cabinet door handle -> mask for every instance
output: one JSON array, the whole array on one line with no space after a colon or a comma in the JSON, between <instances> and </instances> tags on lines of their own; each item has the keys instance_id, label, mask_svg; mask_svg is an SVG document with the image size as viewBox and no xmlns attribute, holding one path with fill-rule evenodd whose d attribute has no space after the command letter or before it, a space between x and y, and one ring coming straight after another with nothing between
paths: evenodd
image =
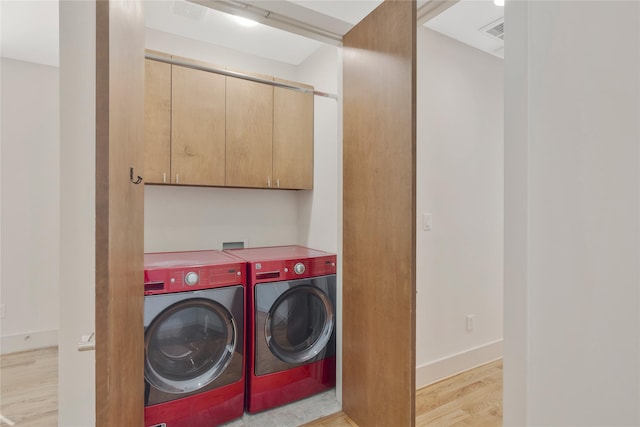
<instances>
[{"instance_id":1,"label":"cabinet door handle","mask_svg":"<svg viewBox=\"0 0 640 427\"><path fill-rule=\"evenodd\" d=\"M179 174L176 174L176 184L179 184Z\"/></svg>"},{"instance_id":2,"label":"cabinet door handle","mask_svg":"<svg viewBox=\"0 0 640 427\"><path fill-rule=\"evenodd\" d=\"M166 173L163 173L163 183L166 183Z\"/></svg>"}]
</instances>

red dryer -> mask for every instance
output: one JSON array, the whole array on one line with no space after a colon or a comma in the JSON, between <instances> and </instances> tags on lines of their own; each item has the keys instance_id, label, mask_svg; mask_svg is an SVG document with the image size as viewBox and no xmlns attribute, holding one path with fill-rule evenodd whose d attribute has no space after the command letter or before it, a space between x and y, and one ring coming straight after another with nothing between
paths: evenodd
<instances>
[{"instance_id":1,"label":"red dryer","mask_svg":"<svg viewBox=\"0 0 640 427\"><path fill-rule=\"evenodd\" d=\"M144 378L145 382L145 427L209 427L218 425L242 416L244 407L245 325L244 319L246 263L220 251L194 251L170 253L147 253L144 257L144 282L145 289L144 312L145 342Z\"/></svg>"},{"instance_id":2,"label":"red dryer","mask_svg":"<svg viewBox=\"0 0 640 427\"><path fill-rule=\"evenodd\" d=\"M301 399L334 387L336 378L336 351L335 324L336 294L336 255L300 246L280 246L276 247L237 249L225 251L247 262L247 353L246 412L254 413Z\"/></svg>"}]
</instances>

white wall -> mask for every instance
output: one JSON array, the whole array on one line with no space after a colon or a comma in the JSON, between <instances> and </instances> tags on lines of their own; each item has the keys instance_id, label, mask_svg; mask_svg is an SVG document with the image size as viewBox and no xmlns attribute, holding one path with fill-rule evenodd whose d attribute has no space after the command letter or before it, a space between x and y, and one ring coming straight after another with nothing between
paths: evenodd
<instances>
[{"instance_id":1,"label":"white wall","mask_svg":"<svg viewBox=\"0 0 640 427\"><path fill-rule=\"evenodd\" d=\"M315 96L314 103L314 187L313 192L303 191L298 193L298 243L305 246L336 253L338 262L337 277L337 295L342 295L342 106L341 96L337 99ZM314 86L315 90L331 94L341 94L342 50L332 46L327 45L322 47L301 64L297 78ZM338 401L342 402L342 301L339 297L336 306L336 341L337 359L336 392Z\"/></svg>"},{"instance_id":2,"label":"white wall","mask_svg":"<svg viewBox=\"0 0 640 427\"><path fill-rule=\"evenodd\" d=\"M299 244L336 253L338 249L337 233L342 224L338 220L338 212L341 201L338 192L342 185L340 178L341 172L338 161L342 148L339 142L339 131L338 114L339 100L327 97L314 96L314 184L313 191L298 191L299 220L298 224ZM339 53L338 48L327 45L321 48L301 65L296 78L300 81L313 85L315 90L336 95L339 91L338 87Z\"/></svg>"},{"instance_id":3,"label":"white wall","mask_svg":"<svg viewBox=\"0 0 640 427\"><path fill-rule=\"evenodd\" d=\"M1 353L7 353L48 346L57 345L59 284L60 159L58 68L6 58L2 58L2 114L1 118L2 164L1 194L2 218L1 229L2 243L0 304L4 305L7 315L1 321Z\"/></svg>"},{"instance_id":4,"label":"white wall","mask_svg":"<svg viewBox=\"0 0 640 427\"><path fill-rule=\"evenodd\" d=\"M421 386L500 357L502 334L503 248L503 66L502 60L420 26L417 37L418 56L417 69L417 291L417 387ZM423 231L423 213L432 213L432 231ZM466 315L474 315L474 331L466 330Z\"/></svg>"},{"instance_id":5,"label":"white wall","mask_svg":"<svg viewBox=\"0 0 640 427\"><path fill-rule=\"evenodd\" d=\"M95 351L79 352L77 348L82 335L95 330L95 103L95 32L95 1L61 1L60 6L60 124L61 128L60 161L60 213L60 286L59 363L59 402L58 425L68 427L86 427L95 425Z\"/></svg>"},{"instance_id":6,"label":"white wall","mask_svg":"<svg viewBox=\"0 0 640 427\"><path fill-rule=\"evenodd\" d=\"M640 156L640 3L604 1L558 2L506 2L506 144L505 207L506 237L505 286L504 423L508 426L628 426L640 424ZM593 31L597 28L611 28L615 31Z\"/></svg>"},{"instance_id":7,"label":"white wall","mask_svg":"<svg viewBox=\"0 0 640 427\"><path fill-rule=\"evenodd\" d=\"M297 244L297 199L294 191L259 190L220 188L157 186L145 186L145 252L216 249L222 249L222 242L246 241L248 247Z\"/></svg>"},{"instance_id":8,"label":"white wall","mask_svg":"<svg viewBox=\"0 0 640 427\"><path fill-rule=\"evenodd\" d=\"M226 68L230 68L234 70L258 73L294 80L297 72L296 66L235 51L227 48L149 28L146 28L145 48L187 58L194 59Z\"/></svg>"},{"instance_id":9,"label":"white wall","mask_svg":"<svg viewBox=\"0 0 640 427\"><path fill-rule=\"evenodd\" d=\"M298 244L298 191L282 190L259 190L245 189L145 186L145 252L210 249L221 249L223 241L247 241L249 247L294 244ZM290 65L246 55L206 43L176 36L155 30L146 29L146 48L245 71L271 75L287 79L296 79L296 67Z\"/></svg>"}]
</instances>

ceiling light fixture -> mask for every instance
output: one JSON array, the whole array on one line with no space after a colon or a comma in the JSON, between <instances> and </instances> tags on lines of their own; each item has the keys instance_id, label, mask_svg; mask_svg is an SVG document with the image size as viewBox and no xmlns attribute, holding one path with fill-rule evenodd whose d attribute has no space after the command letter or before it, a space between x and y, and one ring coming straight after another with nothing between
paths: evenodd
<instances>
[{"instance_id":1,"label":"ceiling light fixture","mask_svg":"<svg viewBox=\"0 0 640 427\"><path fill-rule=\"evenodd\" d=\"M249 27L253 27L259 24L257 22L247 18L235 15L231 15L232 19L237 23L242 26Z\"/></svg>"},{"instance_id":2,"label":"ceiling light fixture","mask_svg":"<svg viewBox=\"0 0 640 427\"><path fill-rule=\"evenodd\" d=\"M505 0L494 0L494 4L497 6L504 7L505 3Z\"/></svg>"}]
</instances>

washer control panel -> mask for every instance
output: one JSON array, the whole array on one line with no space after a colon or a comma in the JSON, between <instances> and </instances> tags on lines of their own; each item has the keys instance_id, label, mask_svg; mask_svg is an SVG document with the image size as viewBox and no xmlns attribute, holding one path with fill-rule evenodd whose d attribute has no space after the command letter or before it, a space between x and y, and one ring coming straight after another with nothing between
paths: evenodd
<instances>
[{"instance_id":1,"label":"washer control panel","mask_svg":"<svg viewBox=\"0 0 640 427\"><path fill-rule=\"evenodd\" d=\"M145 270L145 295L159 294L186 291L193 291L246 283L245 273L246 265L242 261L236 264L232 264L216 266L188 266L185 268L171 268L165 269Z\"/></svg>"}]
</instances>

